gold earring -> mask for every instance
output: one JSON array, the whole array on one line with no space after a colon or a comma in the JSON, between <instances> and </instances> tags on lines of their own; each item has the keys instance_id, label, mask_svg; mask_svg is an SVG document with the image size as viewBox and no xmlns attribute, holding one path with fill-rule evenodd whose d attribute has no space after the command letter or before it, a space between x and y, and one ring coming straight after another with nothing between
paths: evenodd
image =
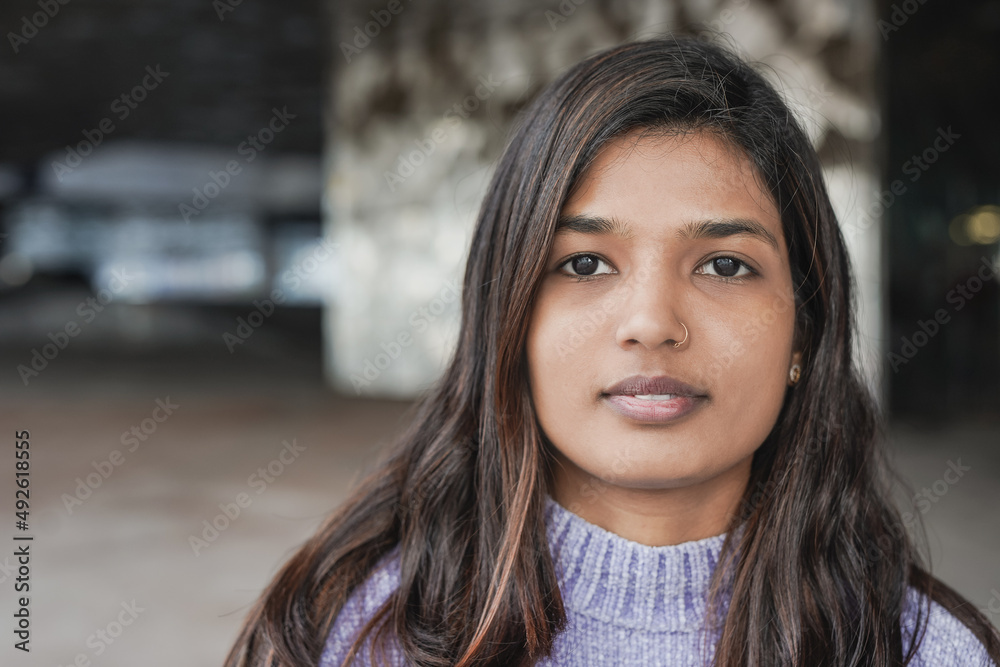
<instances>
[{"instance_id":1,"label":"gold earring","mask_svg":"<svg viewBox=\"0 0 1000 667\"><path fill-rule=\"evenodd\" d=\"M796 363L791 367L789 375L790 380L792 385L795 385L799 381L801 374L801 369L800 365Z\"/></svg>"}]
</instances>

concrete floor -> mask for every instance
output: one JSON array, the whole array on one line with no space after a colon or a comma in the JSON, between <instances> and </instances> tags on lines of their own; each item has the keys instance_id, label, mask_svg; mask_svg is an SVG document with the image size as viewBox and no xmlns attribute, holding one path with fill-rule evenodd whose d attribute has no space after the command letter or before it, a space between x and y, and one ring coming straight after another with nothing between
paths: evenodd
<instances>
[{"instance_id":1,"label":"concrete floor","mask_svg":"<svg viewBox=\"0 0 1000 667\"><path fill-rule=\"evenodd\" d=\"M11 649L10 634L0 650L0 664L40 666L71 665L82 656L103 667L165 666L206 667L220 665L249 606L279 566L341 500L358 475L402 427L409 403L339 397L323 389L314 349L271 348L262 335L260 343L230 356L221 343L193 352L162 354L116 345L103 348L81 343L61 355L25 388L14 371L31 346L3 347L0 416L9 443L14 430L29 429L32 450L31 573L32 651L28 657ZM920 426L895 425L892 438L900 469L917 491L926 486L939 492L925 515L935 572L982 608L1000 605L1000 429L984 425L936 431ZM196 555L189 541L243 492L251 503ZM162 423L130 452L121 435L153 415L157 398L178 405ZM65 505L79 484L117 449L123 458L81 504ZM263 486L249 477L277 461L286 440L306 448ZM116 632L119 615L134 601L136 618L110 644L97 639L97 630ZM4 511L12 507L13 477L8 466L0 477ZM955 484L939 483L952 460L970 468ZM1 612L9 620L14 608L11 577L6 578ZM13 534L12 520L4 523L4 534Z\"/></svg>"},{"instance_id":2,"label":"concrete floor","mask_svg":"<svg viewBox=\"0 0 1000 667\"><path fill-rule=\"evenodd\" d=\"M25 397L7 394L0 416L10 438L14 430L30 430L32 489L32 651L29 659L14 653L8 644L0 649L0 664L69 666L80 654L105 667L186 665L192 667L220 665L250 604L294 548L315 531L324 516L338 504L360 471L374 461L380 447L391 437L409 403L335 398L318 387L286 386L278 393L233 390L222 394L205 387L196 389L154 376L115 387L98 382L61 395ZM170 415L139 443L122 446L122 434L152 416L157 398L177 406ZM142 611L109 645L95 632L117 621L123 606L133 603ZM241 493L244 506L232 520L220 518L220 503L232 507ZM205 520L224 529L192 547L191 536L205 538ZM4 474L1 485L3 498L13 498L12 474ZM3 611L7 618L15 609L5 589ZM289 449L280 462L285 441L301 450L293 457ZM120 451L119 465L108 462L112 450ZM250 479L260 467L270 472ZM77 489L89 477L92 488ZM106 472L102 479L93 462Z\"/></svg>"}]
</instances>

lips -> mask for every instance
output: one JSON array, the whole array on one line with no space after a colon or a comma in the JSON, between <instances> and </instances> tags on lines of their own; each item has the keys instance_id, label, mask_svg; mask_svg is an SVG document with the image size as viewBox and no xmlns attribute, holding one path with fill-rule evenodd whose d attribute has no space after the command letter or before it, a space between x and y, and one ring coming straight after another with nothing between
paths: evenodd
<instances>
[{"instance_id":1,"label":"lips","mask_svg":"<svg viewBox=\"0 0 1000 667\"><path fill-rule=\"evenodd\" d=\"M706 397L708 392L668 376L660 376L650 377L639 375L635 375L626 378L609 388L603 392L608 395L643 396L654 395L670 395L688 397Z\"/></svg>"},{"instance_id":2,"label":"lips","mask_svg":"<svg viewBox=\"0 0 1000 667\"><path fill-rule=\"evenodd\" d=\"M707 392L698 388L667 376L646 377L637 375L626 378L608 389L602 396L610 408L621 416L633 421L652 423L662 423L674 421L690 413L705 404L707 400Z\"/></svg>"}]
</instances>

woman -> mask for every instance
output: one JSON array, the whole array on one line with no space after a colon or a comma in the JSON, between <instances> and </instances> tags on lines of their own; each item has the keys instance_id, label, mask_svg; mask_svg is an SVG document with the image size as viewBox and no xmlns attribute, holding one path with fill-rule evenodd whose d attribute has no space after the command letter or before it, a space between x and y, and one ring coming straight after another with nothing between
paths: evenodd
<instances>
[{"instance_id":1,"label":"woman","mask_svg":"<svg viewBox=\"0 0 1000 667\"><path fill-rule=\"evenodd\" d=\"M848 257L812 145L772 87L746 63L715 45L678 38L627 44L590 57L549 86L526 112L495 172L478 221L465 272L461 329L454 357L440 381L414 406L412 424L391 454L280 572L249 616L227 665L366 665L384 657L392 665L985 665L1000 655L1000 638L989 622L957 593L927 573L889 496L881 419L852 359L853 295Z\"/></svg>"}]
</instances>

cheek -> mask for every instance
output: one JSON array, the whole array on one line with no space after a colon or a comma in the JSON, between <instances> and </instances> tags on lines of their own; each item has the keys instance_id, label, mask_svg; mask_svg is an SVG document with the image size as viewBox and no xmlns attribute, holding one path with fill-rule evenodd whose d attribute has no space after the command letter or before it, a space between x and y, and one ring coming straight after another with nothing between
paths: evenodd
<instances>
[{"instance_id":1,"label":"cheek","mask_svg":"<svg viewBox=\"0 0 1000 667\"><path fill-rule=\"evenodd\" d=\"M530 324L527 339L529 362L533 373L549 375L566 373L574 368L575 360L585 354L585 349L594 339L594 330L576 310L564 304L560 304L554 299L540 299Z\"/></svg>"},{"instance_id":2,"label":"cheek","mask_svg":"<svg viewBox=\"0 0 1000 667\"><path fill-rule=\"evenodd\" d=\"M526 343L526 350L532 397L540 420L544 423L556 423L561 415L569 414L573 410L579 411L584 404L594 380L586 373L595 366L584 362L588 357L593 359L592 346L597 337L593 328L573 310L565 308L556 308L549 302L540 299L529 325Z\"/></svg>"},{"instance_id":3,"label":"cheek","mask_svg":"<svg viewBox=\"0 0 1000 667\"><path fill-rule=\"evenodd\" d=\"M720 403L730 411L739 412L757 422L773 421L779 412L784 397L792 342L793 317L791 311L779 312L771 305L763 306L730 321L730 325L717 327L712 334L713 353L705 366L707 384L716 388Z\"/></svg>"}]
</instances>

